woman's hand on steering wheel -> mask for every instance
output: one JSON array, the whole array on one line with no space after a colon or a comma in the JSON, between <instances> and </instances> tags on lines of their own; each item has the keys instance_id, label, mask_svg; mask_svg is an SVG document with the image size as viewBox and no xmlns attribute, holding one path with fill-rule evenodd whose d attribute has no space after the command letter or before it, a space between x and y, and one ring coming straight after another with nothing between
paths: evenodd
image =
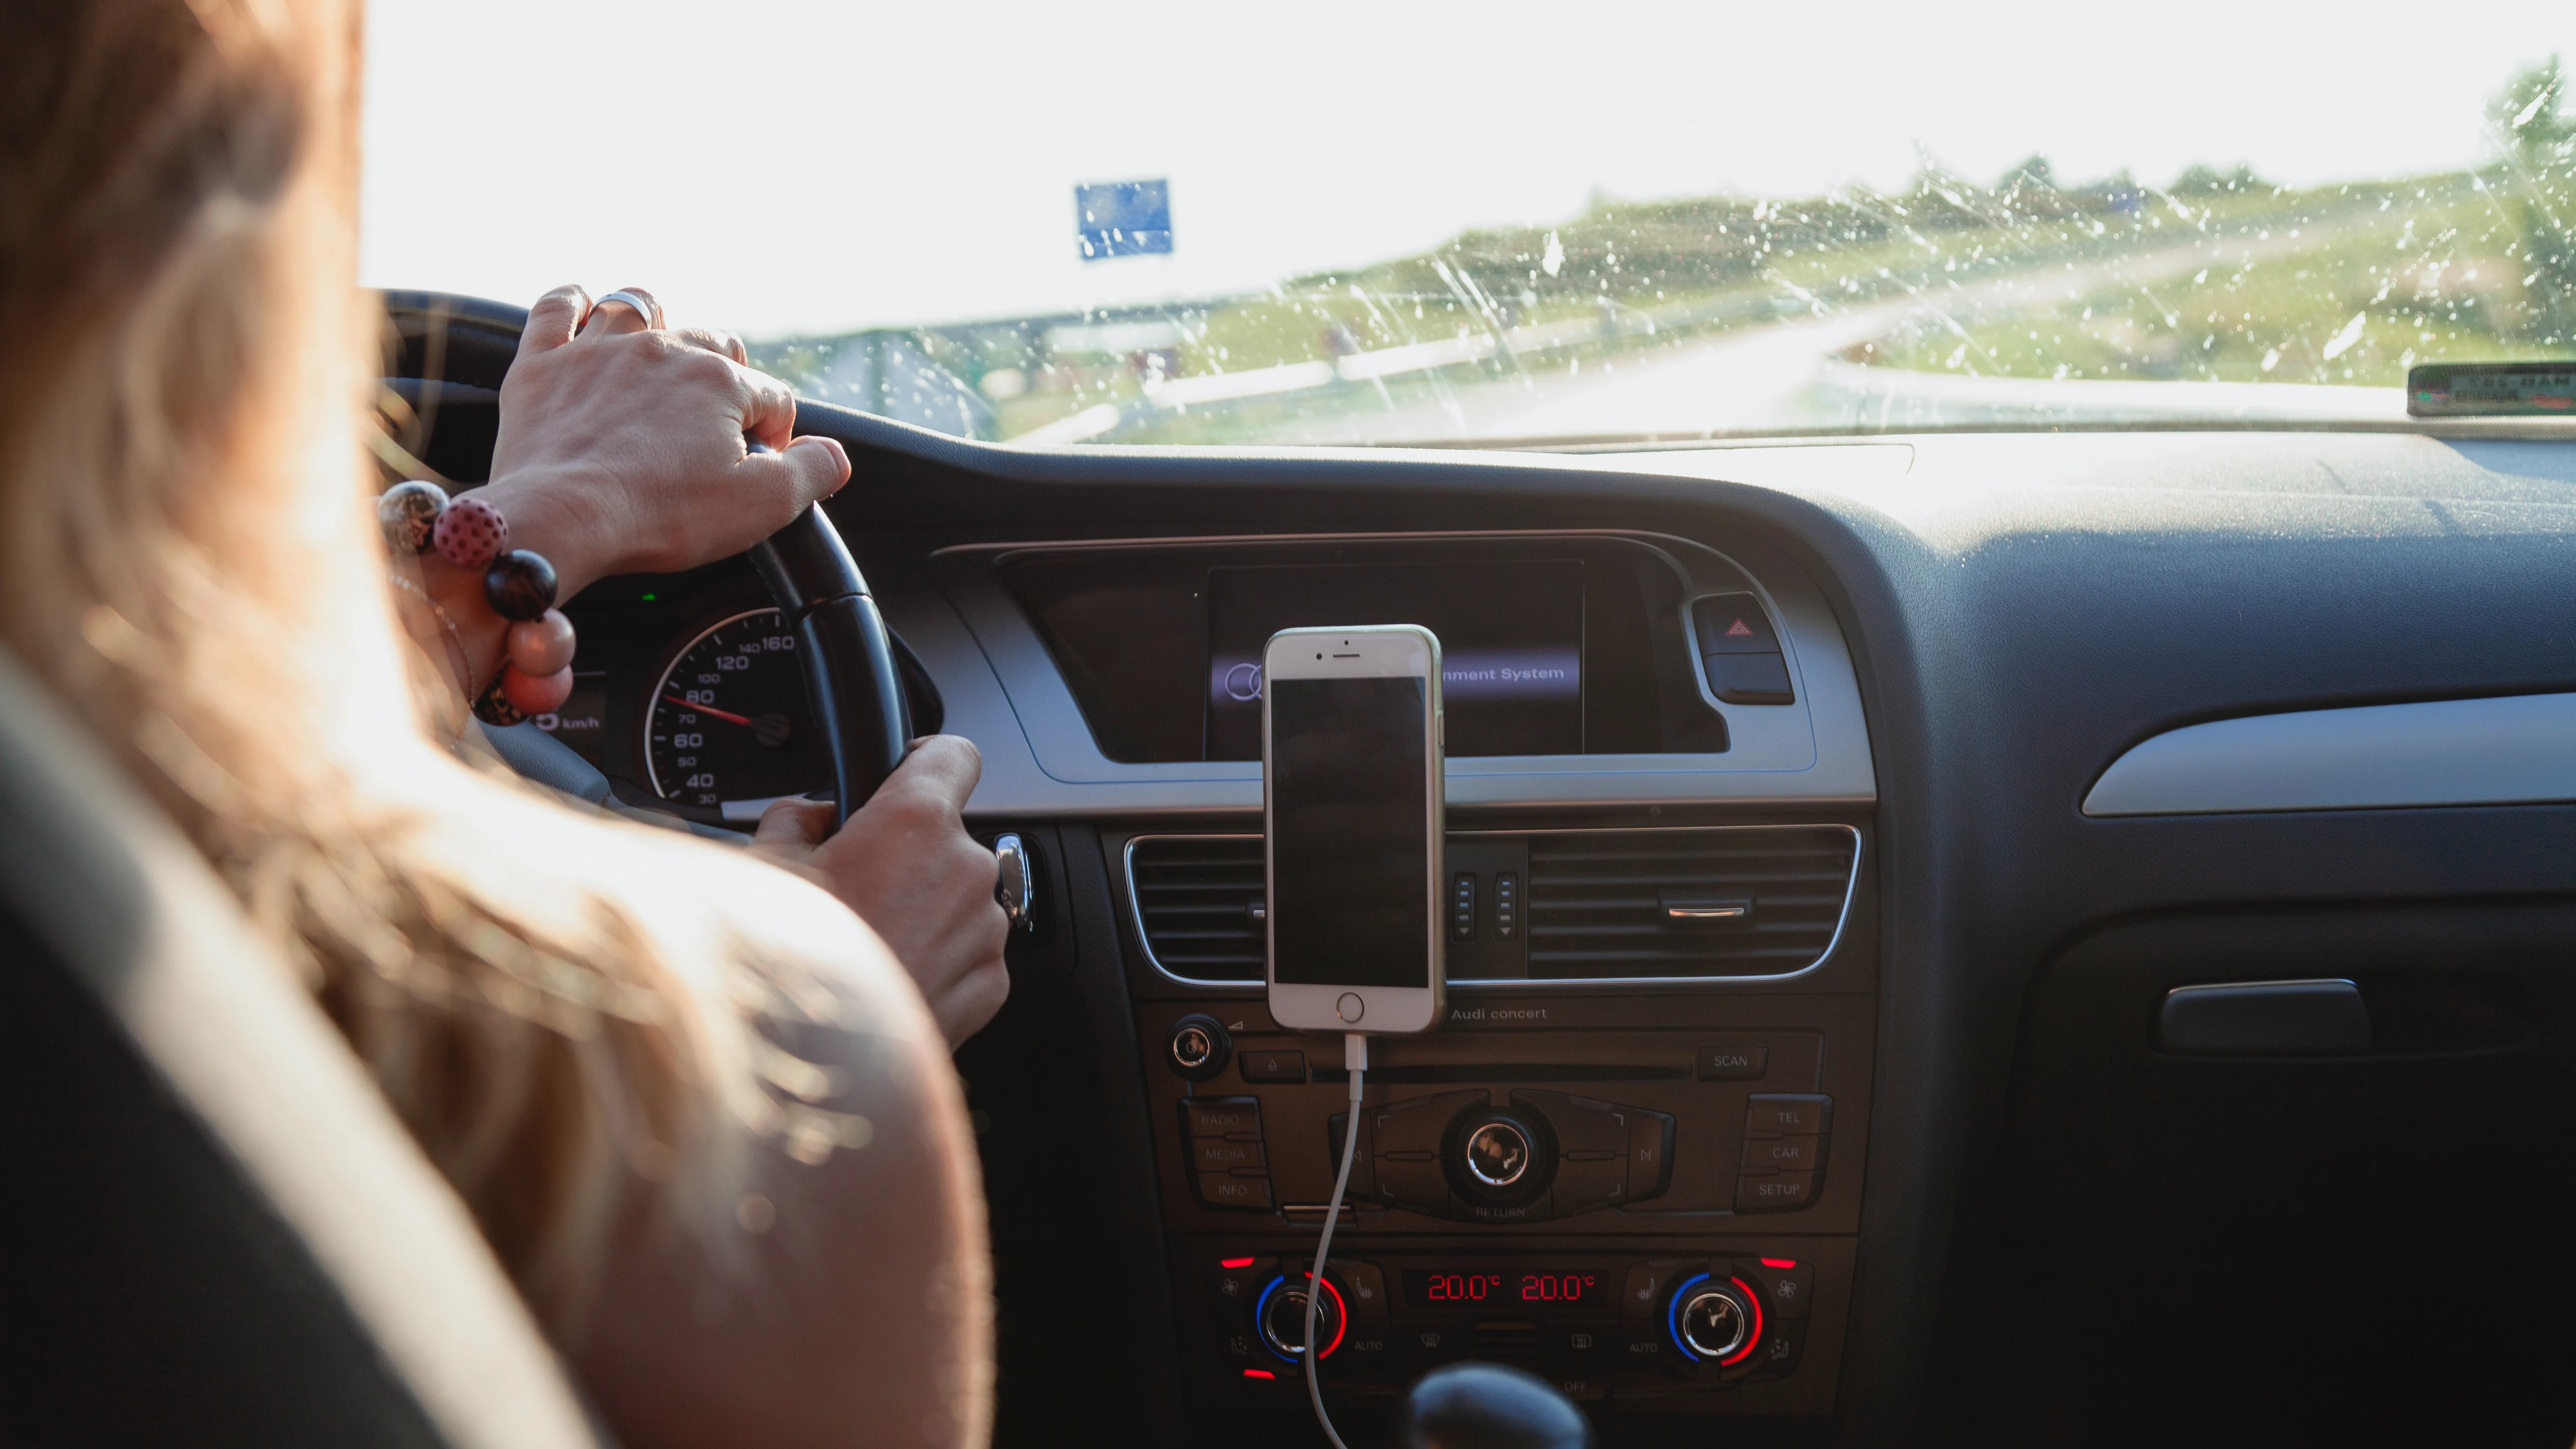
<instances>
[{"instance_id":1,"label":"woman's hand on steering wheel","mask_svg":"<svg viewBox=\"0 0 2576 1449\"><path fill-rule=\"evenodd\" d=\"M509 518L513 544L542 552L557 570L561 597L611 573L680 571L742 552L839 488L851 474L842 445L825 437L792 438L796 401L789 386L749 368L739 339L709 330L655 328L623 301L594 306L579 286L551 290L531 308L517 356L503 384L491 483L482 495ZM745 433L778 451L749 454Z\"/></svg>"},{"instance_id":2,"label":"woman's hand on steering wheel","mask_svg":"<svg viewBox=\"0 0 2576 1449\"><path fill-rule=\"evenodd\" d=\"M971 741L943 735L919 738L904 762L839 831L832 832L832 804L791 798L773 803L758 824L753 848L819 872L830 889L876 931L913 978L952 1049L988 1023L1008 996L1009 980L1003 957L1009 924L995 898L996 859L965 832L961 811L980 777L981 759Z\"/></svg>"}]
</instances>

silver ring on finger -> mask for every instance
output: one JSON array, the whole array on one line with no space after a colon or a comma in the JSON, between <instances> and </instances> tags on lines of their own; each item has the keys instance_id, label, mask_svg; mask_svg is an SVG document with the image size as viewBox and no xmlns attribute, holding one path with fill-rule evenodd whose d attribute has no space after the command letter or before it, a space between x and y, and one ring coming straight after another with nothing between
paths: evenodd
<instances>
[{"instance_id":1,"label":"silver ring on finger","mask_svg":"<svg viewBox=\"0 0 2576 1449\"><path fill-rule=\"evenodd\" d=\"M659 305L649 294L638 289L617 289L600 297L594 305L593 312L611 303L621 303L633 309L644 321L648 329L663 326Z\"/></svg>"}]
</instances>

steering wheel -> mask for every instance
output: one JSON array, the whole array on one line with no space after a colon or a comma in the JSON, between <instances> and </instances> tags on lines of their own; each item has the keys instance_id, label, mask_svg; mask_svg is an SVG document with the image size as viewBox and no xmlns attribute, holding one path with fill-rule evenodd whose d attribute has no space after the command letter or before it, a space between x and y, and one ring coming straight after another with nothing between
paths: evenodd
<instances>
[{"instance_id":1,"label":"steering wheel","mask_svg":"<svg viewBox=\"0 0 2576 1449\"><path fill-rule=\"evenodd\" d=\"M851 553L820 505L812 506L746 555L796 638L798 661L808 700L832 770L838 820L864 804L903 760L913 731L894 642ZM409 400L423 417L434 418L440 405L497 406L498 388L514 360L527 309L487 300L427 292L387 292L386 305L395 336L394 377L419 380Z\"/></svg>"}]
</instances>

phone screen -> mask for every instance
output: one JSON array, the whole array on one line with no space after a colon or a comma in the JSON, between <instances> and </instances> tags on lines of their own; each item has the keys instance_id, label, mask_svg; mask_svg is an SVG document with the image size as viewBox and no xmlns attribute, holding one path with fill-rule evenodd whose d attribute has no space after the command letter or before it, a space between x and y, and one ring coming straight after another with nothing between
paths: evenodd
<instances>
[{"instance_id":1,"label":"phone screen","mask_svg":"<svg viewBox=\"0 0 2576 1449\"><path fill-rule=\"evenodd\" d=\"M1428 871L1430 783L1426 754L1425 681L1415 677L1268 680L1271 897L1275 981L1303 985L1427 988L1431 983Z\"/></svg>"}]
</instances>

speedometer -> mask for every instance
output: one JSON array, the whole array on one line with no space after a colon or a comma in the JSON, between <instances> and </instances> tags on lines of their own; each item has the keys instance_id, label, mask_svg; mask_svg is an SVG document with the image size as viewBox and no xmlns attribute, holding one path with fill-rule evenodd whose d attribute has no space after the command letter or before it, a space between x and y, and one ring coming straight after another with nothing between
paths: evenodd
<instances>
[{"instance_id":1,"label":"speedometer","mask_svg":"<svg viewBox=\"0 0 2576 1449\"><path fill-rule=\"evenodd\" d=\"M682 648L657 681L647 716L646 763L650 787L667 801L714 812L735 823L751 822L775 798L809 793L831 784L830 767L809 710L794 635L774 607L738 613L707 628Z\"/></svg>"}]
</instances>

